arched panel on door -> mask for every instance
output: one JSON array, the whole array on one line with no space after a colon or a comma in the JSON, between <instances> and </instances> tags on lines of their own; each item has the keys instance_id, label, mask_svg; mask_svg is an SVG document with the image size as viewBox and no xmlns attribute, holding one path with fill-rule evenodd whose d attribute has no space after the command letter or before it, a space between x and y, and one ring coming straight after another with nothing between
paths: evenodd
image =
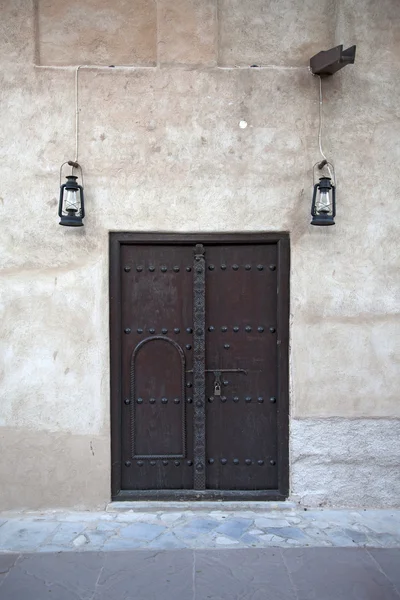
<instances>
[{"instance_id":1,"label":"arched panel on door","mask_svg":"<svg viewBox=\"0 0 400 600\"><path fill-rule=\"evenodd\" d=\"M132 458L150 459L155 458L186 458L185 370L185 356L183 350L176 342L165 336L152 336L140 342L133 351L131 359L131 438Z\"/></svg>"}]
</instances>

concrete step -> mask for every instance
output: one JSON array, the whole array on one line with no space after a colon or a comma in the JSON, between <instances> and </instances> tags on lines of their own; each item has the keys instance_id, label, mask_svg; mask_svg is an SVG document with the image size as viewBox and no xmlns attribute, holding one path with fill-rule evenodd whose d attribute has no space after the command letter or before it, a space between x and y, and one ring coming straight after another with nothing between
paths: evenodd
<instances>
[{"instance_id":1,"label":"concrete step","mask_svg":"<svg viewBox=\"0 0 400 600\"><path fill-rule=\"evenodd\" d=\"M139 512L179 512L191 511L196 512L209 512L217 510L222 511L241 511L264 512L284 510L294 510L296 507L296 503L291 501L276 502L246 501L242 502L236 501L184 501L180 502L154 501L130 501L120 502L116 501L108 504L106 508L106 512L124 512L128 511Z\"/></svg>"}]
</instances>

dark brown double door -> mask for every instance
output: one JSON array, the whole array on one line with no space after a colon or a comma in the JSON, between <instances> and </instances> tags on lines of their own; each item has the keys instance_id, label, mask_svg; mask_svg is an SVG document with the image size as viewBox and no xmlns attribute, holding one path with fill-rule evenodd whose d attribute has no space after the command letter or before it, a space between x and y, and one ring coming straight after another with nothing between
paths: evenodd
<instances>
[{"instance_id":1,"label":"dark brown double door","mask_svg":"<svg viewBox=\"0 0 400 600\"><path fill-rule=\"evenodd\" d=\"M112 483L113 499L180 498L255 498L274 499L286 497L288 492L288 376L289 240L286 234L219 235L129 234L111 234L111 360L112 392Z\"/></svg>"}]
</instances>

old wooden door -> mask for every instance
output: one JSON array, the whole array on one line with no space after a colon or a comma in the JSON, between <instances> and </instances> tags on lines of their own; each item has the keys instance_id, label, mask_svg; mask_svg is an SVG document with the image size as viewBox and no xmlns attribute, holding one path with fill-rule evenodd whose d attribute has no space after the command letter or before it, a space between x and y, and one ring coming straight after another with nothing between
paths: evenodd
<instances>
[{"instance_id":1,"label":"old wooden door","mask_svg":"<svg viewBox=\"0 0 400 600\"><path fill-rule=\"evenodd\" d=\"M289 297L289 240L286 234L157 235L112 233L110 246L112 429L112 490L114 499L173 498L277 499L286 497L288 492L288 319Z\"/></svg>"}]
</instances>

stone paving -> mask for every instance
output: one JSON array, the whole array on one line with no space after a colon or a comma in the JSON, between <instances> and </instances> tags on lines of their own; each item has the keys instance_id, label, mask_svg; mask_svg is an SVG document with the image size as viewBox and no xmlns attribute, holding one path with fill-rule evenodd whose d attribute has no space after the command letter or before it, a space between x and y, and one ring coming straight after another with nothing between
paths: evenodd
<instances>
[{"instance_id":1,"label":"stone paving","mask_svg":"<svg viewBox=\"0 0 400 600\"><path fill-rule=\"evenodd\" d=\"M330 548L241 548L217 550L130 550L122 552L75 552L20 554L0 554L0 600L41 600L52 598L56 600L289 600L400 600L400 549Z\"/></svg>"},{"instance_id":2,"label":"stone paving","mask_svg":"<svg viewBox=\"0 0 400 600\"><path fill-rule=\"evenodd\" d=\"M400 548L400 510L359 510L303 509L289 502L278 504L254 503L243 505L226 502L222 505L217 503L172 503L164 504L136 503L133 509L130 505L113 505L105 512L38 512L2 513L0 517L0 552L48 552L129 550L136 549L163 550L188 548L192 549L290 547L343 547Z\"/></svg>"}]
</instances>

